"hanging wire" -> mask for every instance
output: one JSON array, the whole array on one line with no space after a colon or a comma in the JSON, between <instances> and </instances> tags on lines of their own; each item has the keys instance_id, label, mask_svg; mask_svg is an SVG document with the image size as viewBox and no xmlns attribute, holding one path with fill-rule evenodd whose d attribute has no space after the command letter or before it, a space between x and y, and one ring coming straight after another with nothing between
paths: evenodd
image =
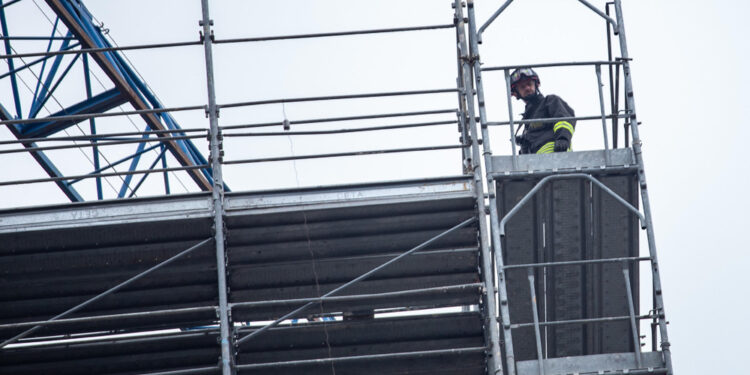
<instances>
[{"instance_id":1,"label":"hanging wire","mask_svg":"<svg viewBox=\"0 0 750 375\"><path fill-rule=\"evenodd\" d=\"M316 290L317 296L320 298L323 294L321 290L317 266L317 259L312 248L311 244L310 229L309 229L307 216L305 211L301 211L303 218L303 226L307 243L307 247L311 260L311 264ZM328 323L324 318L322 323L329 360L332 359L332 349L330 343L330 338L328 330ZM282 123L285 131L289 129L289 121L285 109L285 103L282 102L282 111L283 119ZM300 185L297 166L297 161L293 159L292 163L295 177L296 185L299 189ZM290 153L293 158L295 155L293 141L291 135L287 135L290 147ZM321 317L325 312L322 299L319 304ZM330 361L332 375L336 374L334 361Z\"/></svg>"}]
</instances>

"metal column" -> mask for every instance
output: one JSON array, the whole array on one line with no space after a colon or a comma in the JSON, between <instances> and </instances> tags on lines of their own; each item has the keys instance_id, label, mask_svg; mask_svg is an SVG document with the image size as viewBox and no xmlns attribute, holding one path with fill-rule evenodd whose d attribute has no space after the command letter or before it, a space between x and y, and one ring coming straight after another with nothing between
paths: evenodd
<instances>
[{"instance_id":1,"label":"metal column","mask_svg":"<svg viewBox=\"0 0 750 375\"><path fill-rule=\"evenodd\" d=\"M454 4L456 15L456 24L459 42L460 56L462 67L462 77L458 77L462 83L467 112L468 122L471 138L472 155L471 160L471 167L473 171L478 214L479 220L482 261L482 271L484 273L485 293L484 319L489 343L488 366L490 374L502 374L500 350L499 331L496 319L497 315L497 305L491 247L488 237L490 233L487 225L481 160L478 141L479 135L477 131L474 103L472 76L472 61L479 56L470 52L467 41L461 0L456 0ZM468 4L470 18L473 12L473 1L469 0ZM483 137L483 141L487 142L487 138Z\"/></svg>"},{"instance_id":2,"label":"metal column","mask_svg":"<svg viewBox=\"0 0 750 375\"><path fill-rule=\"evenodd\" d=\"M221 143L221 137L218 126L218 109L216 104L212 52L212 32L211 27L213 22L209 16L208 0L202 0L202 19L199 24L202 28L202 36L205 54L208 97L208 106L207 110L210 124L210 159L212 168L213 184L212 193L214 228L215 234L217 277L218 285L221 357L221 367L223 375L232 375L234 362L230 348L230 322L228 306L228 297L226 279L226 257L224 232L225 228L223 219L224 211L223 201L224 197L224 187L221 163L222 150Z\"/></svg>"},{"instance_id":3,"label":"metal column","mask_svg":"<svg viewBox=\"0 0 750 375\"><path fill-rule=\"evenodd\" d=\"M641 190L641 196L645 218L648 243L651 260L654 300L656 313L659 318L659 324L661 340L661 347L668 374L673 374L670 347L667 331L659 269L657 258L653 225L651 217L650 202L647 189L641 145L638 128L638 124L635 107L631 73L621 4L621 0L615 0L615 5L618 33L623 63L624 82L625 96L629 111L633 141L632 146L638 167L638 178Z\"/></svg>"},{"instance_id":4,"label":"metal column","mask_svg":"<svg viewBox=\"0 0 750 375\"><path fill-rule=\"evenodd\" d=\"M479 115L482 132L484 161L488 171L486 178L489 197L489 208L491 232L497 277L497 288L500 300L500 316L497 315L497 310L495 310L495 319L502 317L499 321L503 326L503 334L506 356L506 374L515 375L515 362L509 316L508 297L505 280L504 264L502 254L500 232L498 226L499 221L494 180L490 172L492 154L487 119L478 47L479 39L477 31L473 0L468 0L469 29L471 54L473 58L473 67L477 93L477 99L479 107ZM498 16L511 1L507 1L493 17ZM502 373L499 360L495 372ZM513 155L515 156L515 144L512 139ZM511 115L511 139L513 134L512 116ZM494 355L500 356L499 347ZM493 328L500 333L496 323ZM507 70L505 73L507 78Z\"/></svg>"}]
</instances>

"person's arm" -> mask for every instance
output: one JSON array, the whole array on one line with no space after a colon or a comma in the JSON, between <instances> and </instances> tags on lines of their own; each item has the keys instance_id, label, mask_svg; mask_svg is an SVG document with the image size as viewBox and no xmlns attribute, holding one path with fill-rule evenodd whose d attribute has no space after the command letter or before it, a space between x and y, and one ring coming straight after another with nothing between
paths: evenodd
<instances>
[{"instance_id":1,"label":"person's arm","mask_svg":"<svg viewBox=\"0 0 750 375\"><path fill-rule=\"evenodd\" d=\"M554 152L566 152L570 147L572 137L575 131L575 120L561 120L554 123L553 128L555 135L555 141ZM560 97L553 95L549 95L546 102L547 112L551 118L566 117L575 117L574 110Z\"/></svg>"}]
</instances>

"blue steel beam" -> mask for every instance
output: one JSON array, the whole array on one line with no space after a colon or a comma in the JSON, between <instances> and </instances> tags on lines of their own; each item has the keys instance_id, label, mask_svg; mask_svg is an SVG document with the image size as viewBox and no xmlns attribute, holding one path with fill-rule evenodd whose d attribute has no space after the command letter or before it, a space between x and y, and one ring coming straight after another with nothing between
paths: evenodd
<instances>
[{"instance_id":1,"label":"blue steel beam","mask_svg":"<svg viewBox=\"0 0 750 375\"><path fill-rule=\"evenodd\" d=\"M62 173L58 170L52 161L41 151L30 151L30 153L50 177L63 177ZM67 182L63 180L54 181L65 195L73 202L80 202L84 200L80 194ZM1 104L0 106L0 119L5 120L12 120L13 118ZM20 139L22 138L17 129L13 126L8 126L8 128L16 137ZM34 143L30 142L22 144L27 148L33 148L38 146Z\"/></svg>"},{"instance_id":2,"label":"blue steel beam","mask_svg":"<svg viewBox=\"0 0 750 375\"><path fill-rule=\"evenodd\" d=\"M152 93L148 91L144 83L140 81L120 55L116 52L100 52L91 55L98 64L135 109L139 110L152 108L159 105ZM93 23L90 14L79 0L45 0L50 7L77 38L83 48L111 47L100 31ZM167 146L181 165L186 166L197 165L196 155L200 154L192 142L171 140L166 142ZM205 171L188 170L190 176L202 190L211 190L210 171ZM160 120L158 115L151 113L141 115L151 129L162 130L168 128ZM168 123L174 122L169 120L164 121Z\"/></svg>"},{"instance_id":3,"label":"blue steel beam","mask_svg":"<svg viewBox=\"0 0 750 375\"><path fill-rule=\"evenodd\" d=\"M14 96L14 101L16 112L16 116L20 117L22 113L16 74L14 73L10 75L12 91ZM8 31L4 7L3 0L0 0L0 27L3 36L8 36ZM14 54L9 39L5 39L4 42L5 52L8 54ZM7 62L10 72L15 71L13 58L8 58Z\"/></svg>"},{"instance_id":4,"label":"blue steel beam","mask_svg":"<svg viewBox=\"0 0 750 375\"><path fill-rule=\"evenodd\" d=\"M115 167L132 159L133 158L153 150L163 146L159 145L161 144L157 144L146 148L142 151L138 153L127 156L121 159L114 162L109 163L107 166L98 168L88 174L89 175L98 174ZM74 184L83 180L83 178L78 178L71 181L70 184Z\"/></svg>"},{"instance_id":5,"label":"blue steel beam","mask_svg":"<svg viewBox=\"0 0 750 375\"><path fill-rule=\"evenodd\" d=\"M80 58L81 54L76 54L73 60L69 62L63 73L58 78L54 84L51 83L54 78L54 76L57 72L58 65L53 66L53 69L48 77L47 82L45 82L43 86L44 88L41 93L42 97L36 97L36 93L35 95L31 110L28 118L36 118L39 113L49 99L53 97L53 95L57 88L79 58Z\"/></svg>"},{"instance_id":6,"label":"blue steel beam","mask_svg":"<svg viewBox=\"0 0 750 375\"><path fill-rule=\"evenodd\" d=\"M75 114L102 113L129 102L136 110L164 108L161 103L118 52L93 53L91 56L114 83L115 88L92 97L89 92L87 99L55 113L51 117ZM51 50L53 40L60 39L64 41L58 49L67 50L77 46L84 48L111 47L98 27L93 24L91 15L80 0L45 0L50 7L58 16L50 36L47 51ZM1 78L10 76L17 114L13 116L6 112L2 115L8 120L21 118L22 108L18 91L16 73L39 63L43 63L29 111L29 118L35 118L81 54L75 58L59 76L54 84L63 56L59 54L48 67L47 56L16 69L13 59L8 59L9 69ZM18 139L46 137L81 122L80 120L57 120L51 119L47 122L22 125L18 124L8 126ZM163 143L182 166L207 165L206 159L191 140L170 140ZM170 113L149 113L141 116L146 122L146 129L165 130L179 130L180 127ZM211 190L212 172L211 167L199 170L189 170L188 173L202 190ZM15 2L0 1L0 17L6 53L12 54L13 50L10 44L11 37L7 34L7 25L3 8ZM49 159L40 152L35 152L34 157L47 172L52 177L64 177ZM72 201L82 200L67 182L57 183ZM69 31L65 37L58 39L55 35L60 19L66 25ZM144 152L141 146L131 157L132 164L137 164L139 157ZM128 187L131 178L127 178L121 189L120 197ZM23 143L28 148L33 143ZM96 194L101 200L101 193ZM94 169L101 169L98 165Z\"/></svg>"},{"instance_id":7,"label":"blue steel beam","mask_svg":"<svg viewBox=\"0 0 750 375\"><path fill-rule=\"evenodd\" d=\"M140 188L148 176L149 176L150 172L146 172L139 180L128 196L129 198L134 196L139 188ZM165 156L166 148L162 148L162 149L159 155L153 162L148 169L150 170L154 168L158 162L164 160Z\"/></svg>"},{"instance_id":8,"label":"blue steel beam","mask_svg":"<svg viewBox=\"0 0 750 375\"><path fill-rule=\"evenodd\" d=\"M133 171L137 170L140 159L143 152L142 152L145 147L145 141L138 144L136 153L132 159L128 171ZM127 192L133 177L133 174L129 174L124 177L123 182L121 186L120 190L118 194L118 198L123 198ZM149 138L149 134L144 134L141 139L145 140Z\"/></svg>"},{"instance_id":9,"label":"blue steel beam","mask_svg":"<svg viewBox=\"0 0 750 375\"><path fill-rule=\"evenodd\" d=\"M34 92L33 99L32 109L30 111L29 118L35 112L33 108L37 101L39 90L42 82L41 77L43 77L46 69L47 61L48 60L44 60L41 69L39 73L36 87ZM47 52L51 51L53 44L53 38L55 33L56 33L59 22L59 18L56 18L55 22L52 29L49 41L47 47ZM54 77L54 71L56 71L56 66L59 66L61 59L56 57L49 75L50 77ZM60 48L61 50L70 45L70 41L69 40L65 40ZM45 89L48 87L46 86L41 89ZM71 34L69 33L66 35L71 36Z\"/></svg>"},{"instance_id":10,"label":"blue steel beam","mask_svg":"<svg viewBox=\"0 0 750 375\"><path fill-rule=\"evenodd\" d=\"M4 9L4 8L9 6L15 3L17 3L22 0L13 0L7 3L3 4L2 0L0 0L0 9Z\"/></svg>"},{"instance_id":11,"label":"blue steel beam","mask_svg":"<svg viewBox=\"0 0 750 375\"><path fill-rule=\"evenodd\" d=\"M21 71L29 68L45 61L53 57L51 56L45 56L38 59L17 68L13 70L0 75L0 79L3 79L11 75ZM70 45L65 49L61 49L61 51L71 50L80 46L77 42L71 45Z\"/></svg>"},{"instance_id":12,"label":"blue steel beam","mask_svg":"<svg viewBox=\"0 0 750 375\"><path fill-rule=\"evenodd\" d=\"M28 118L35 118L39 112L53 94L59 84L69 71L76 61L80 58L81 54L76 54L72 60L68 64L64 72L60 76L54 86L52 83L62 62L61 55L56 56L44 83L42 83L43 74L39 73L39 78L37 82L37 89L34 93L32 104ZM70 43L67 40L62 43L61 50L66 49Z\"/></svg>"},{"instance_id":13,"label":"blue steel beam","mask_svg":"<svg viewBox=\"0 0 750 375\"><path fill-rule=\"evenodd\" d=\"M50 116L51 117L80 114L101 113L129 102L127 99L116 87L60 111ZM19 125L14 125L19 131L23 138L38 138L45 137L65 129L75 124L85 120L51 120L46 122L34 123Z\"/></svg>"}]
</instances>

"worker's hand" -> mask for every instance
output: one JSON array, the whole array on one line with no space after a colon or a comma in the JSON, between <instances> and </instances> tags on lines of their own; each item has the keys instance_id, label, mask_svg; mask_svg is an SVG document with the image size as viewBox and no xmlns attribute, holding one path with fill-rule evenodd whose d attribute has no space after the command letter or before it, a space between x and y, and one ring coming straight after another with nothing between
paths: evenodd
<instances>
[{"instance_id":1,"label":"worker's hand","mask_svg":"<svg viewBox=\"0 0 750 375\"><path fill-rule=\"evenodd\" d=\"M554 146L554 151L557 152L565 152L569 150L570 144L569 140L568 140L564 138L560 138L555 141Z\"/></svg>"}]
</instances>

